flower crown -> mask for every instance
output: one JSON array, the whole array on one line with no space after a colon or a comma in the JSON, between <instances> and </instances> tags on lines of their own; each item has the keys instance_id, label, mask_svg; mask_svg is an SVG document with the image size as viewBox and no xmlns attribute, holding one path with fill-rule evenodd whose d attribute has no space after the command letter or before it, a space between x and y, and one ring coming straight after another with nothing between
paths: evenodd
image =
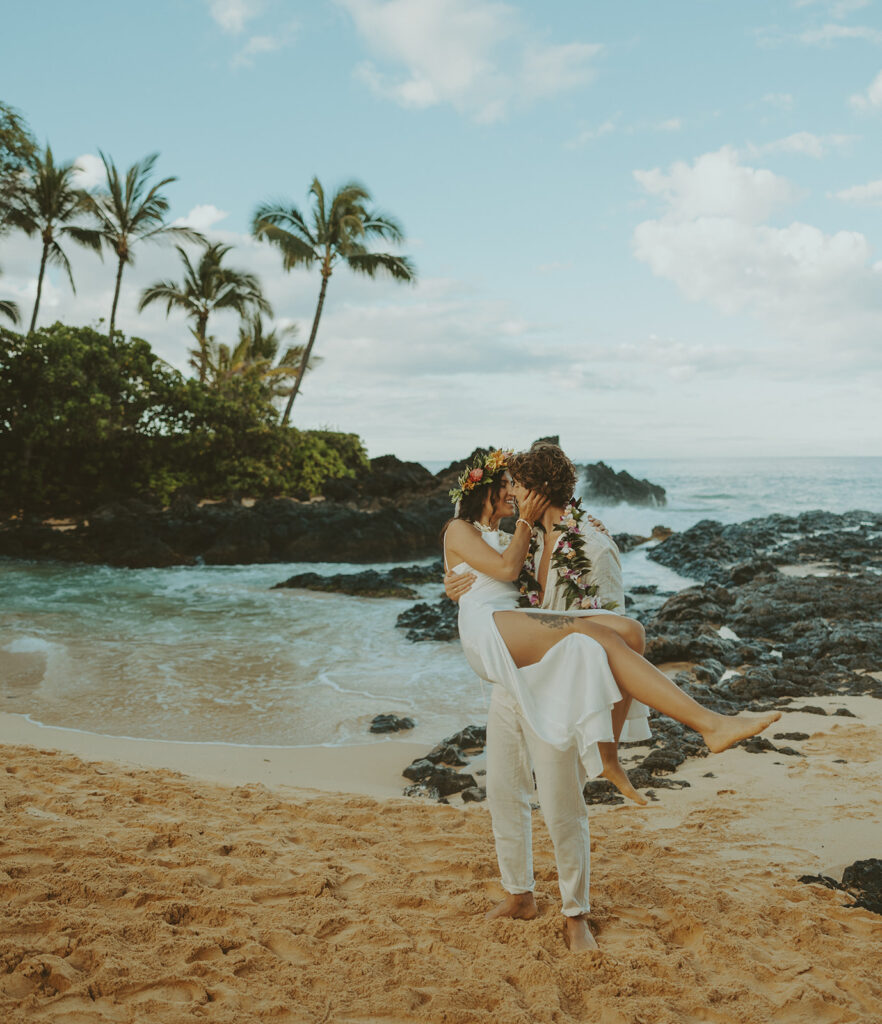
<instances>
[{"instance_id":1,"label":"flower crown","mask_svg":"<svg viewBox=\"0 0 882 1024\"><path fill-rule=\"evenodd\" d=\"M465 470L458 478L458 486L448 492L452 503L460 503L465 495L477 487L492 483L507 467L507 461L513 453L512 449L497 449L484 456L479 456L473 465Z\"/></svg>"}]
</instances>

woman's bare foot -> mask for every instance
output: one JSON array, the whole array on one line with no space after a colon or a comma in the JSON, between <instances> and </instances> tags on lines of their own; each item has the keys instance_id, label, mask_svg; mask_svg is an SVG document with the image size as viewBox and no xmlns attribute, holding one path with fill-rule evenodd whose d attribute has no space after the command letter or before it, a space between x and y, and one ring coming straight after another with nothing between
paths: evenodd
<instances>
[{"instance_id":1,"label":"woman's bare foot","mask_svg":"<svg viewBox=\"0 0 882 1024\"><path fill-rule=\"evenodd\" d=\"M756 717L752 717L742 714L732 716L716 715L716 720L713 726L707 731L702 731L702 736L711 752L716 753L727 749L739 741L756 735L781 718L781 712L772 712Z\"/></svg>"},{"instance_id":2,"label":"woman's bare foot","mask_svg":"<svg viewBox=\"0 0 882 1024\"><path fill-rule=\"evenodd\" d=\"M486 920L491 920L503 917L526 920L534 919L538 913L538 908L532 891L526 893L510 894L484 915Z\"/></svg>"},{"instance_id":3,"label":"woman's bare foot","mask_svg":"<svg viewBox=\"0 0 882 1024\"><path fill-rule=\"evenodd\" d=\"M597 951L599 947L589 929L584 916L565 916L564 929L564 940L570 952L586 952Z\"/></svg>"},{"instance_id":4,"label":"woman's bare foot","mask_svg":"<svg viewBox=\"0 0 882 1024\"><path fill-rule=\"evenodd\" d=\"M602 777L611 782L619 792L639 805L644 806L649 802L632 784L625 770L618 760L617 754L614 760L603 757L603 766Z\"/></svg>"}]
</instances>

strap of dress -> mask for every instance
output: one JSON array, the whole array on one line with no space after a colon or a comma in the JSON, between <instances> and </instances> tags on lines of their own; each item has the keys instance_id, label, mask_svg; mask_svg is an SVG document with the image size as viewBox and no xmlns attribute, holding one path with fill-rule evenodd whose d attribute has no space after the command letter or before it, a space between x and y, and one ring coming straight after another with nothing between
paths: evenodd
<instances>
[{"instance_id":1,"label":"strap of dress","mask_svg":"<svg viewBox=\"0 0 882 1024\"><path fill-rule=\"evenodd\" d=\"M442 542L443 559L443 563L445 572L449 571L448 565L448 561L446 551L446 540L447 532L445 529L444 536Z\"/></svg>"}]
</instances>

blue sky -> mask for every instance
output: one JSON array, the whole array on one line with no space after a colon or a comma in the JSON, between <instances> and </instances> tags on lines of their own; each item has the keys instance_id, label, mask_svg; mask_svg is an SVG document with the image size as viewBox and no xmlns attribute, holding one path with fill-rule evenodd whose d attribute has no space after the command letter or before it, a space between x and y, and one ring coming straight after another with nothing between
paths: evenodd
<instances>
[{"instance_id":1,"label":"blue sky","mask_svg":"<svg viewBox=\"0 0 882 1024\"><path fill-rule=\"evenodd\" d=\"M526 444L536 435L557 433L575 458L735 455L882 454L879 411L882 370L882 5L879 0L797 0L785 3L498 3L479 0L195 0L16 5L6 13L0 49L0 98L19 108L60 157L80 160L85 184L93 182L99 147L123 165L158 149L160 171L180 178L168 190L173 216L236 246L230 262L259 273L281 323L296 321L307 335L319 281L307 272L283 273L276 254L248 237L255 204L279 196L303 205L313 173L329 187L355 176L403 223L421 279L415 288L338 273L332 280L316 350L323 358L294 409L296 424L358 431L372 453L427 459L455 458L478 443ZM183 368L189 339L186 321L155 306L137 315L138 294L149 282L178 274L174 250L145 246L125 279L118 324ZM56 275L47 289L39 320L91 323L108 314L114 268L73 250L77 295ZM0 241L1 291L29 310L35 286L36 243L10 235ZM235 336L236 318L220 315L209 327L220 341Z\"/></svg>"}]
</instances>

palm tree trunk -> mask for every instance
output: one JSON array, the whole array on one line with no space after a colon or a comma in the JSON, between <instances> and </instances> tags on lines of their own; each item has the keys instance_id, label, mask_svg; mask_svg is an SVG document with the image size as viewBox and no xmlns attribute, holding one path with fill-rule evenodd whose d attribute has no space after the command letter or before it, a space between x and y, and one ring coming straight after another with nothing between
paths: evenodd
<instances>
[{"instance_id":1,"label":"palm tree trunk","mask_svg":"<svg viewBox=\"0 0 882 1024\"><path fill-rule=\"evenodd\" d=\"M48 254L48 245L44 241L39 272L36 297L29 331L29 335L34 333L41 296L44 275Z\"/></svg>"},{"instance_id":2,"label":"palm tree trunk","mask_svg":"<svg viewBox=\"0 0 882 1024\"><path fill-rule=\"evenodd\" d=\"M108 338L112 343L118 303L124 264L123 258L119 258L115 285L115 289L109 325Z\"/></svg>"},{"instance_id":3,"label":"palm tree trunk","mask_svg":"<svg viewBox=\"0 0 882 1024\"><path fill-rule=\"evenodd\" d=\"M207 377L208 365L207 321L208 317L206 313L198 314L196 333L200 352L199 375L199 382L204 383Z\"/></svg>"},{"instance_id":4,"label":"palm tree trunk","mask_svg":"<svg viewBox=\"0 0 882 1024\"><path fill-rule=\"evenodd\" d=\"M309 339L300 364L297 377L286 405L281 422L283 426L287 425L294 401L299 391L302 380L305 373L316 337L325 298L328 281L331 275L330 270L322 270L322 280L319 297Z\"/></svg>"}]
</instances>

